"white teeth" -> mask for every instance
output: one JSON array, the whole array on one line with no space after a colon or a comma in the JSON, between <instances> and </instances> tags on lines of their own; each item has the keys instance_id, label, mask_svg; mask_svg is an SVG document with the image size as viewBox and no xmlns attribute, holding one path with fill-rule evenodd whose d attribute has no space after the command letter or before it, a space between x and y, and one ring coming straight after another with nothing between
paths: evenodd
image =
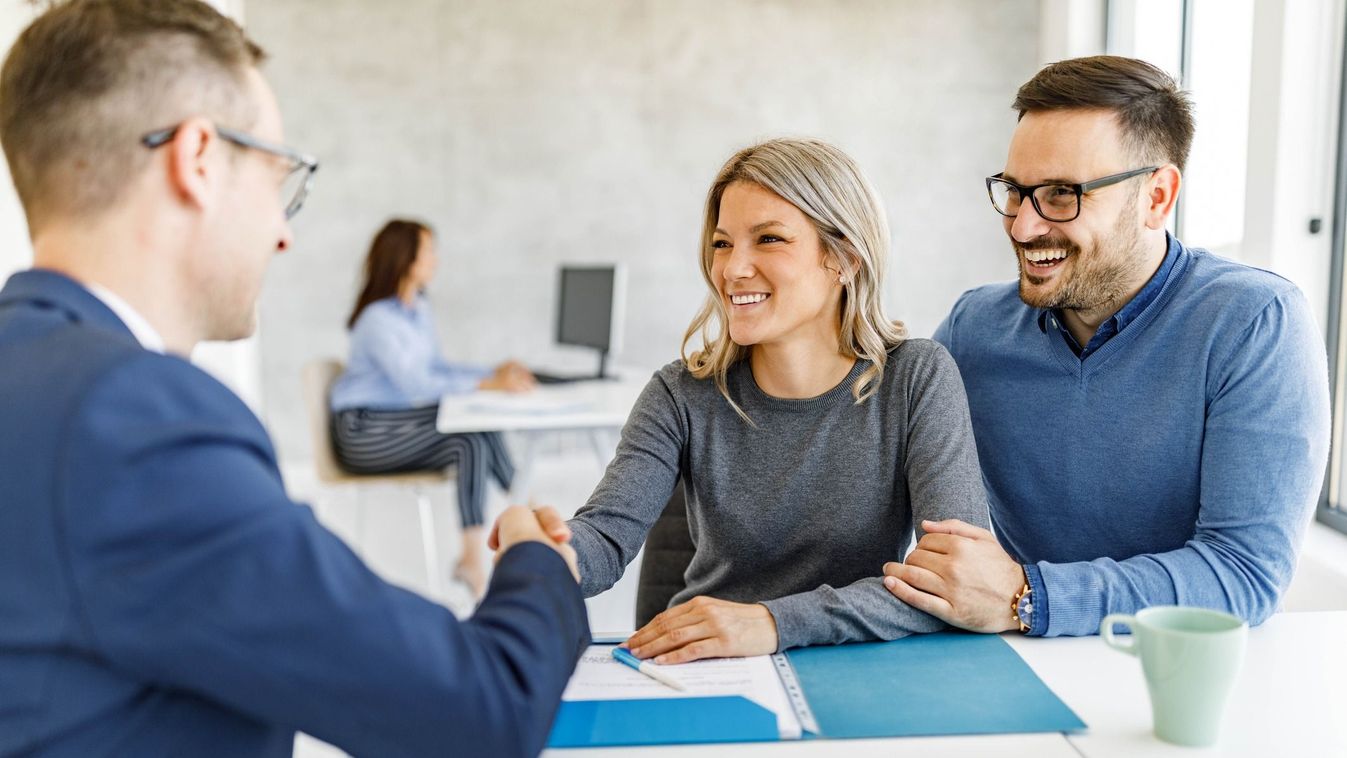
<instances>
[{"instance_id":1,"label":"white teeth","mask_svg":"<svg viewBox=\"0 0 1347 758\"><path fill-rule=\"evenodd\" d=\"M1050 251L1024 251L1024 255L1027 260L1031 262L1044 262L1054 260L1064 259L1067 255L1066 251L1062 250L1052 250Z\"/></svg>"},{"instance_id":2,"label":"white teeth","mask_svg":"<svg viewBox=\"0 0 1347 758\"><path fill-rule=\"evenodd\" d=\"M768 298L768 294L764 293L754 293L756 294L736 295L731 295L731 300L733 304L738 305L748 304L760 302Z\"/></svg>"}]
</instances>

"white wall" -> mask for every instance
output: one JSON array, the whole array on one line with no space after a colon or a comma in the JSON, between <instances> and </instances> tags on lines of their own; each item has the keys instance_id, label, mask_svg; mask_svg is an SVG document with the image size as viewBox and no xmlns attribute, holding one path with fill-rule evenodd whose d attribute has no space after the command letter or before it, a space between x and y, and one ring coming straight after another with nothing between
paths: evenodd
<instances>
[{"instance_id":1,"label":"white wall","mask_svg":"<svg viewBox=\"0 0 1347 758\"><path fill-rule=\"evenodd\" d=\"M22 208L15 193L6 162L0 160L0 282L4 281L10 274L31 265L32 253ZM31 6L22 0L0 0L0 51L7 51L20 32L35 16Z\"/></svg>"},{"instance_id":2,"label":"white wall","mask_svg":"<svg viewBox=\"0 0 1347 758\"><path fill-rule=\"evenodd\" d=\"M591 360L587 354L552 347L555 266L562 261L618 260L627 266L630 286L624 362L652 368L676 357L682 333L704 297L695 251L703 196L717 168L736 149L768 135L814 135L835 141L858 158L886 200L895 245L886 298L891 314L927 336L967 287L1015 276L1014 260L982 182L1002 166L1015 117L1009 106L1016 89L1038 67L1038 0L820 3L783 0L567 0L554 2L402 0L394 5L352 0L270 0L248 4L249 31L274 54L265 71L279 94L289 140L322 160L310 202L295 221L296 249L275 264L263 300L262 358L267 419L284 458L308 455L298 383L303 363L317 356L345 354L344 319L352 303L360 263L373 232L392 214L427 218L439 231L440 269L433 286L442 340L454 358L488 363L512 356L542 363Z\"/></svg>"},{"instance_id":3,"label":"white wall","mask_svg":"<svg viewBox=\"0 0 1347 758\"><path fill-rule=\"evenodd\" d=\"M1103 54L1105 46L1105 22L1106 0L1038 0L1039 31L1039 63L1043 65L1071 58Z\"/></svg>"}]
</instances>

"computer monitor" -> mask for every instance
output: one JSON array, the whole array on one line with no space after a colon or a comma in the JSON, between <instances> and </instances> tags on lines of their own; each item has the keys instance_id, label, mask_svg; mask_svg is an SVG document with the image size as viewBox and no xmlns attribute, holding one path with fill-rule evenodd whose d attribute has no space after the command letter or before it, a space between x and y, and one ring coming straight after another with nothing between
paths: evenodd
<instances>
[{"instance_id":1,"label":"computer monitor","mask_svg":"<svg viewBox=\"0 0 1347 758\"><path fill-rule=\"evenodd\" d=\"M622 267L616 264L602 265L563 265L559 270L558 301L556 340L558 344L593 348L599 351L599 364L597 378L607 378L607 355L620 347L625 284Z\"/></svg>"}]
</instances>

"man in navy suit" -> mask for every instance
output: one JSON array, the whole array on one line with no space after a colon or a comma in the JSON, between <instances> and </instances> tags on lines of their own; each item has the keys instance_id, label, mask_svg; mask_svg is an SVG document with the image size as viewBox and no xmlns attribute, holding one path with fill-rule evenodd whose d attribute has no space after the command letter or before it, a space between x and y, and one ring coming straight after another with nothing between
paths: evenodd
<instances>
[{"instance_id":1,"label":"man in navy suit","mask_svg":"<svg viewBox=\"0 0 1347 758\"><path fill-rule=\"evenodd\" d=\"M268 435L240 399L183 359L199 341L250 335L262 275L271 258L291 245L287 216L297 210L315 163L283 146L278 104L257 69L263 53L232 23L198 0L73 0L46 12L21 35L0 72L0 139L30 226L36 268L14 275L0 292L0 755L289 756L298 729L359 755L529 755L541 750L565 683L590 636L565 525L553 511L508 510L494 538L505 548L486 597L473 618L461 623L444 608L382 581L285 492Z\"/></svg>"}]
</instances>

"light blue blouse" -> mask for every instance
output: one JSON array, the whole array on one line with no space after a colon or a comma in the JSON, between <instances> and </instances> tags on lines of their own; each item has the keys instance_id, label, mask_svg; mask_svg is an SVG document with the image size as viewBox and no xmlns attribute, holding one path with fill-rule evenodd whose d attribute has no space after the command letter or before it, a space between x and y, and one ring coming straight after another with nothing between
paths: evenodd
<instances>
[{"instance_id":1,"label":"light blue blouse","mask_svg":"<svg viewBox=\"0 0 1347 758\"><path fill-rule=\"evenodd\" d=\"M387 410L406 409L436 404L443 394L471 392L491 371L482 367L448 363L441 354L436 338L430 304L424 296L419 296L410 307L394 296L370 304L362 311L350 333L350 357L345 371L333 385L330 398L331 409L335 412L355 408Z\"/></svg>"}]
</instances>

